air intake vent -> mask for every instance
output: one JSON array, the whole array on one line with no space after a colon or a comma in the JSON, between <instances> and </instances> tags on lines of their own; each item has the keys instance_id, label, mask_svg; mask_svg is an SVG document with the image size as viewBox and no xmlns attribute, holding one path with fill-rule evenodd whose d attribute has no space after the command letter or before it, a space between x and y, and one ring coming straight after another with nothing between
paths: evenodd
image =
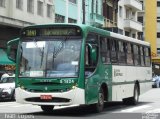
<instances>
[{"instance_id":1,"label":"air intake vent","mask_svg":"<svg viewBox=\"0 0 160 119\"><path fill-rule=\"evenodd\" d=\"M53 102L57 103L61 102L66 103L72 101L70 99L64 98L53 97L51 100L43 100L39 98L41 97L35 97L33 98L27 98L24 100L31 102L44 102L49 103L47 102L51 102L55 103Z\"/></svg>"}]
</instances>

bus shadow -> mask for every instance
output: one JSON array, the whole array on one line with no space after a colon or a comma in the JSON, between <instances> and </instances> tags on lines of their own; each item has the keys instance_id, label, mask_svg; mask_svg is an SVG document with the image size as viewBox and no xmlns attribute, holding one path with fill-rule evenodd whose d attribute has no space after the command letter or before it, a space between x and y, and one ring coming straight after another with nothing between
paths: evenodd
<instances>
[{"instance_id":1,"label":"bus shadow","mask_svg":"<svg viewBox=\"0 0 160 119\"><path fill-rule=\"evenodd\" d=\"M0 99L0 102L3 102L1 103L6 102L15 102L15 100L11 99Z\"/></svg>"},{"instance_id":2,"label":"bus shadow","mask_svg":"<svg viewBox=\"0 0 160 119\"><path fill-rule=\"evenodd\" d=\"M84 117L96 115L102 115L109 114L115 112L113 113L118 113L122 112L119 110L122 110L138 106L145 105L153 102L141 102L137 105L135 106L131 106L125 105L121 102L108 102L106 103L105 104L104 111L100 113L96 113L93 107L94 106L79 106L71 107L60 109L56 109L52 112L51 113L47 113L42 111L40 112L28 113L26 114L31 114L35 116L56 116L61 117L59 116L63 117L65 116L78 117Z\"/></svg>"}]
</instances>

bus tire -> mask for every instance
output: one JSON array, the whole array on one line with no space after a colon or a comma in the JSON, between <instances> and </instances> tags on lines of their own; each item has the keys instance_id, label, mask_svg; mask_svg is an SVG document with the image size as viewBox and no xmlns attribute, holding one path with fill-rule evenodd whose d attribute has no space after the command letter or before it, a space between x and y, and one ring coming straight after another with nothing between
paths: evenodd
<instances>
[{"instance_id":1,"label":"bus tire","mask_svg":"<svg viewBox=\"0 0 160 119\"><path fill-rule=\"evenodd\" d=\"M98 101L95 105L95 111L98 113L103 111L104 107L104 92L102 88L101 88L98 93Z\"/></svg>"},{"instance_id":2,"label":"bus tire","mask_svg":"<svg viewBox=\"0 0 160 119\"><path fill-rule=\"evenodd\" d=\"M134 95L132 99L133 100L132 103L134 105L138 104L139 100L139 88L137 84L135 84L134 91Z\"/></svg>"},{"instance_id":3,"label":"bus tire","mask_svg":"<svg viewBox=\"0 0 160 119\"><path fill-rule=\"evenodd\" d=\"M124 99L123 98L123 103L126 105L136 105L139 101L139 88L137 84L135 84L134 89L134 93L133 97L128 98Z\"/></svg>"},{"instance_id":4,"label":"bus tire","mask_svg":"<svg viewBox=\"0 0 160 119\"><path fill-rule=\"evenodd\" d=\"M54 106L46 105L41 105L41 109L45 112L53 112Z\"/></svg>"}]
</instances>

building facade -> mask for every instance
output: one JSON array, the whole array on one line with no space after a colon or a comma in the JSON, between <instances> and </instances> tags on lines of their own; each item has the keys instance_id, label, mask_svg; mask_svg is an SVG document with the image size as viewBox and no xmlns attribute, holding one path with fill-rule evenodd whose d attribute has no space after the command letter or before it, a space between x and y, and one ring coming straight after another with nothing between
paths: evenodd
<instances>
[{"instance_id":1,"label":"building facade","mask_svg":"<svg viewBox=\"0 0 160 119\"><path fill-rule=\"evenodd\" d=\"M160 0L157 0L157 54L160 58Z\"/></svg>"},{"instance_id":2,"label":"building facade","mask_svg":"<svg viewBox=\"0 0 160 119\"><path fill-rule=\"evenodd\" d=\"M80 6L81 8L82 6L81 7L82 2L78 3L80 2L77 0L54 0L55 2L55 23L76 23L80 22L78 21L80 18L78 15L79 11L78 11Z\"/></svg>"},{"instance_id":3,"label":"building facade","mask_svg":"<svg viewBox=\"0 0 160 119\"><path fill-rule=\"evenodd\" d=\"M151 43L151 48L152 58L157 56L157 48L156 43L157 45L156 41L157 43L157 34L156 36L157 32L157 0L151 0L153 1L147 0L142 1L144 2L145 10L144 21L145 21L144 25L145 29L144 30L144 34L145 40Z\"/></svg>"},{"instance_id":4,"label":"building facade","mask_svg":"<svg viewBox=\"0 0 160 119\"><path fill-rule=\"evenodd\" d=\"M99 27L103 26L104 22L103 11L102 7L103 3L103 0L55 0L55 22L58 23L77 23L81 24L83 23L85 24L94 26Z\"/></svg>"},{"instance_id":5,"label":"building facade","mask_svg":"<svg viewBox=\"0 0 160 119\"><path fill-rule=\"evenodd\" d=\"M85 5L84 3L81 4L86 6L85 7L85 11L82 12L82 16L84 13L86 17L85 22L86 24L91 25L97 27L102 27L104 23L103 9L102 5L103 7L103 0L83 0L85 1Z\"/></svg>"},{"instance_id":6,"label":"building facade","mask_svg":"<svg viewBox=\"0 0 160 119\"><path fill-rule=\"evenodd\" d=\"M7 41L18 37L21 29L22 28L26 26L37 24L42 24L53 23L54 21L54 5L53 0L0 0L0 76L7 70L13 72L14 72L15 68L15 65L12 65L5 60L6 63L4 64L2 60L3 59L7 59L7 56L5 52L6 48ZM12 50L12 55L16 56L16 48L18 47L14 46Z\"/></svg>"},{"instance_id":7,"label":"building facade","mask_svg":"<svg viewBox=\"0 0 160 119\"><path fill-rule=\"evenodd\" d=\"M143 25L143 34L142 32L144 40L150 42L151 44L152 59L153 57L157 57L157 45L158 47L157 43L158 45L157 38L157 32L158 28L157 19L158 18L157 15L158 11L157 13L158 10L157 5L157 0L151 0L153 1L147 0L141 0L141 2L143 5L143 10L138 12L138 21L142 23Z\"/></svg>"},{"instance_id":8,"label":"building facade","mask_svg":"<svg viewBox=\"0 0 160 119\"><path fill-rule=\"evenodd\" d=\"M160 75L160 54L159 56L160 52L159 53L160 46L160 42L158 38L158 33L160 30L158 26L160 25L159 22L158 17L159 19L158 15L160 14L160 7L157 6L160 6L160 3L157 2L160 1L160 0L141 0L141 2L143 5L143 9L140 13L139 11L138 17L138 21L142 23L143 25L143 34L142 32L145 41L150 42L151 46L152 65L153 69L153 74L155 74Z\"/></svg>"},{"instance_id":9,"label":"building facade","mask_svg":"<svg viewBox=\"0 0 160 119\"><path fill-rule=\"evenodd\" d=\"M138 0L119 0L118 5L118 14L117 16L118 20L117 21L118 33L131 37L136 38L138 38L138 32L142 32L142 23L138 22L137 18L138 12L138 11L142 11L142 3Z\"/></svg>"},{"instance_id":10,"label":"building facade","mask_svg":"<svg viewBox=\"0 0 160 119\"><path fill-rule=\"evenodd\" d=\"M53 0L0 0L0 39L1 45L0 43L0 48L4 48L6 47L6 43L7 41L17 37L19 36L20 29L24 27L29 25L38 24L53 23L54 21L54 5Z\"/></svg>"},{"instance_id":11,"label":"building facade","mask_svg":"<svg viewBox=\"0 0 160 119\"><path fill-rule=\"evenodd\" d=\"M118 13L118 1L120 0L103 0L103 10L104 22L104 26L103 24L104 29L114 32L119 33L118 29L119 30L117 26L118 18L117 19Z\"/></svg>"}]
</instances>

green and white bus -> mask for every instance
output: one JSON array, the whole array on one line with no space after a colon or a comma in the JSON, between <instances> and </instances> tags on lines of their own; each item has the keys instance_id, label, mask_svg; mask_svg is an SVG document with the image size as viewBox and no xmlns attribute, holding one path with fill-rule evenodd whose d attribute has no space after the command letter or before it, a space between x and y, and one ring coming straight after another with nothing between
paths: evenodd
<instances>
[{"instance_id":1,"label":"green and white bus","mask_svg":"<svg viewBox=\"0 0 160 119\"><path fill-rule=\"evenodd\" d=\"M126 104L136 104L139 99L139 95L145 92L151 88L151 82L152 74L151 61L150 44L146 42L97 28L85 25L67 24L49 24L47 25L39 25L26 27L22 30L19 38L12 40L8 42L8 54L9 58L16 62L16 101L19 103L24 103L37 105L41 106L43 111L52 111L55 106L80 105L88 105L93 104L97 112L103 111L104 106L104 102L111 101L122 101ZM12 57L10 52L13 45L18 44L16 59Z\"/></svg>"}]
</instances>

